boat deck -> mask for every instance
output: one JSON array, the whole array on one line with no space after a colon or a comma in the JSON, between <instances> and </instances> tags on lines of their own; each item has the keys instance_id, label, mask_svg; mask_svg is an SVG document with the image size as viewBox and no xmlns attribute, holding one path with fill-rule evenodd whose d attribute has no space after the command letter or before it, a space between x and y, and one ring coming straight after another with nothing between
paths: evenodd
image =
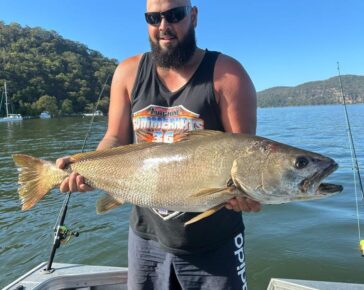
<instances>
[{"instance_id":1,"label":"boat deck","mask_svg":"<svg viewBox=\"0 0 364 290\"><path fill-rule=\"evenodd\" d=\"M15 281L2 289L5 290L38 290L55 289L80 290L106 290L127 289L127 268L120 267L98 266L71 264L54 263L52 267L56 270L51 273L46 273L42 270L46 268L47 264L45 261Z\"/></svg>"},{"instance_id":2,"label":"boat deck","mask_svg":"<svg viewBox=\"0 0 364 290\"><path fill-rule=\"evenodd\" d=\"M364 285L362 284L342 283L338 282L316 281L305 280L283 279L276 279L272 278L267 289L268 290L364 290Z\"/></svg>"},{"instance_id":3,"label":"boat deck","mask_svg":"<svg viewBox=\"0 0 364 290\"><path fill-rule=\"evenodd\" d=\"M72 264L54 263L53 266L55 270L49 274L44 271L47 265L45 261L15 281L2 289L5 290L44 290L48 289L57 290L63 289L70 290L127 290L127 281L128 269L123 267L95 266ZM319 281L284 279L272 278L268 286L267 290L364 290L364 284L359 284Z\"/></svg>"}]
</instances>

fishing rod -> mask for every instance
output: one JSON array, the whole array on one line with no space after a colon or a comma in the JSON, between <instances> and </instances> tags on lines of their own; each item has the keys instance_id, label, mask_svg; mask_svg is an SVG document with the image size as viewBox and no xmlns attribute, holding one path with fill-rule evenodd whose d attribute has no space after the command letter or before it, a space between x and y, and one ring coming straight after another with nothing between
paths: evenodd
<instances>
[{"instance_id":1,"label":"fishing rod","mask_svg":"<svg viewBox=\"0 0 364 290\"><path fill-rule=\"evenodd\" d=\"M69 201L71 196L71 192L67 192L66 196L60 211L55 225L53 229L54 233L54 238L49 259L46 268L44 268L42 272L47 274L55 271L52 265L56 252L60 245L69 241L71 237L78 237L79 233L76 231L70 231L64 224L65 218L67 213ZM108 75L102 87L102 89L98 97L94 111L91 118L89 127L84 139L81 151L83 154L85 147L86 143L91 131L98 106L106 85L109 79L110 75Z\"/></svg>"},{"instance_id":2,"label":"fishing rod","mask_svg":"<svg viewBox=\"0 0 364 290\"><path fill-rule=\"evenodd\" d=\"M347 104L343 89L339 62L337 62L337 67L340 86L341 94L343 102L344 109L346 121L348 132L349 141L352 161L354 173L354 182L356 202L357 223L359 239L359 248L362 256L364 257L364 240L361 239L360 224L359 212L358 201L358 196L356 184L356 176L357 178L363 201L364 197L364 193L358 161L354 142L350 123L347 108Z\"/></svg>"}]
</instances>

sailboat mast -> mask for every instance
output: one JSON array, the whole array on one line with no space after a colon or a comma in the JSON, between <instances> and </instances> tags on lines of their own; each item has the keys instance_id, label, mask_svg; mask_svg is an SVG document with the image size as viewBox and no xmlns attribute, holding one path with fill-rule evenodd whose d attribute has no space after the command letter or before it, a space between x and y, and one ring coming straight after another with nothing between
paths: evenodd
<instances>
[{"instance_id":1,"label":"sailboat mast","mask_svg":"<svg viewBox=\"0 0 364 290\"><path fill-rule=\"evenodd\" d=\"M4 88L5 100L6 116L7 118L9 115L8 108L8 104L7 89L6 82L4 82Z\"/></svg>"}]
</instances>

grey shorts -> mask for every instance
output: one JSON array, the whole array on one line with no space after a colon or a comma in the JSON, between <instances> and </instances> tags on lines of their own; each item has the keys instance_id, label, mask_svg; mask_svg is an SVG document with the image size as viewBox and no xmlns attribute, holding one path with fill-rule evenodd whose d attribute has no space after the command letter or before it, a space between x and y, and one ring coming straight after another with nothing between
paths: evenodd
<instances>
[{"instance_id":1,"label":"grey shorts","mask_svg":"<svg viewBox=\"0 0 364 290\"><path fill-rule=\"evenodd\" d=\"M244 289L248 289L246 280L244 246L244 235L243 230L229 241L216 249L201 254L187 255L176 255L163 250L156 241L144 239L138 236L129 227L128 254L128 290L176 290L183 289L187 290L200 289L212 290Z\"/></svg>"}]
</instances>

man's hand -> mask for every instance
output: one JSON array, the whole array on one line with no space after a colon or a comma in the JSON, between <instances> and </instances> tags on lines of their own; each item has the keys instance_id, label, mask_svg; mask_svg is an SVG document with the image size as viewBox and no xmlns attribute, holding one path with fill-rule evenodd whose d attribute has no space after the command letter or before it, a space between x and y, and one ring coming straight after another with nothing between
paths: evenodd
<instances>
[{"instance_id":1,"label":"man's hand","mask_svg":"<svg viewBox=\"0 0 364 290\"><path fill-rule=\"evenodd\" d=\"M84 183L84 177L75 172L72 172L70 176L65 179L61 184L60 187L60 191L63 192L82 192L91 191L94 189ZM70 156L65 156L67 157L63 157L56 160L56 166L61 169L65 168L70 162Z\"/></svg>"},{"instance_id":2,"label":"man's hand","mask_svg":"<svg viewBox=\"0 0 364 290\"><path fill-rule=\"evenodd\" d=\"M248 198L244 197L238 197L231 199L228 202L227 201L225 206L227 209L231 209L237 212L257 212L261 210L261 204L258 202Z\"/></svg>"}]
</instances>

